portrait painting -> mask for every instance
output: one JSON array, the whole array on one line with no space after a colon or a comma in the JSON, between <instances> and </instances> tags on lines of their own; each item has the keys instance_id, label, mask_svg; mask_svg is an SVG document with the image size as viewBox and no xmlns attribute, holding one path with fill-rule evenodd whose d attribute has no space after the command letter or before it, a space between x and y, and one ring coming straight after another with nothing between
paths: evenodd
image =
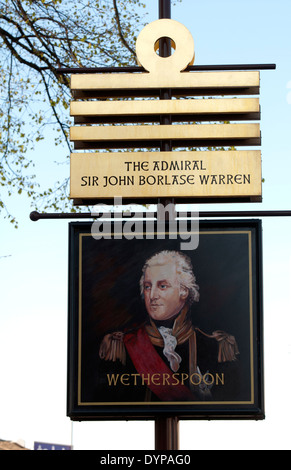
<instances>
[{"instance_id":1,"label":"portrait painting","mask_svg":"<svg viewBox=\"0 0 291 470\"><path fill-rule=\"evenodd\" d=\"M262 302L262 259L261 222L257 220L200 220L197 233L198 241L196 248L188 249L181 241L181 233L174 237L169 227L163 237L150 234L144 229L130 239L117 232L112 221L112 232L95 238L91 222L71 223L69 227L69 300L68 331L68 383L67 412L71 419L153 419L157 416L170 414L187 419L219 419L223 418L264 419L263 373Z\"/></svg>"}]
</instances>

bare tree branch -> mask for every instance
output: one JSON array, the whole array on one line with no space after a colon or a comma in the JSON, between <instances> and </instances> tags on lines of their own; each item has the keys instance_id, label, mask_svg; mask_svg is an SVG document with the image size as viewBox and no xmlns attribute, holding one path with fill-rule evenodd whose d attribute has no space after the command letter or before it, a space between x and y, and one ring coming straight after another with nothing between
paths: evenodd
<instances>
[{"instance_id":1,"label":"bare tree branch","mask_svg":"<svg viewBox=\"0 0 291 470\"><path fill-rule=\"evenodd\" d=\"M125 47L130 51L133 56L135 56L135 51L130 47L128 43L125 39L123 34L121 26L120 17L117 5L117 1L115 0L113 0L113 4L116 17L117 25L118 30L120 38Z\"/></svg>"},{"instance_id":2,"label":"bare tree branch","mask_svg":"<svg viewBox=\"0 0 291 470\"><path fill-rule=\"evenodd\" d=\"M53 131L55 144L65 145L64 161L71 150L68 134L70 124L69 105L71 97L69 77L58 73L59 67L82 66L94 67L133 64L135 60L134 44L135 40L135 32L140 21L137 13L143 6L140 0L128 0L121 3L114 0L45 0L0 0L0 158L0 193L6 192L8 197L24 191L33 201L47 207L73 209L67 194L67 181L58 183L57 188L50 188L39 191L33 168L33 160L30 154L39 140L45 139L46 129L50 129L50 139ZM0 203L0 212L16 224L1 193Z\"/></svg>"}]
</instances>

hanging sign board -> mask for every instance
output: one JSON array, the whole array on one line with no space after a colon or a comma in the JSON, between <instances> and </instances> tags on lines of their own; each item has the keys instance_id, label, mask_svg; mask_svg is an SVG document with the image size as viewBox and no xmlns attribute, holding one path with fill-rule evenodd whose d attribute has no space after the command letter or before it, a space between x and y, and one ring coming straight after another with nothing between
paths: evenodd
<instances>
[{"instance_id":1,"label":"hanging sign board","mask_svg":"<svg viewBox=\"0 0 291 470\"><path fill-rule=\"evenodd\" d=\"M259 94L260 76L258 71L188 72L184 70L194 61L194 42L189 30L175 20L163 19L151 23L143 29L137 39L136 48L137 60L144 68L142 73L121 73L72 75L71 84L74 100L71 104L71 114L74 118L74 125L70 130L70 138L74 145L75 152L71 154L71 190L70 197L80 203L118 196L133 200L142 199L146 202L149 194L189 199L230 198L260 201L262 196L261 179L261 154L258 148L261 143L259 98L250 96ZM156 52L161 37L172 38L174 53L166 58L159 56ZM171 142L171 153L157 151L165 141ZM170 89L171 99L159 99L161 90ZM163 117L169 118L171 124L159 124ZM201 180L214 183L204 185ZM252 152L247 148L257 146ZM134 163L141 170L134 170ZM193 165L186 165L189 160ZM200 163L193 166L195 161Z\"/></svg>"},{"instance_id":2,"label":"hanging sign board","mask_svg":"<svg viewBox=\"0 0 291 470\"><path fill-rule=\"evenodd\" d=\"M148 227L144 221L135 224L131 221L106 224L99 221L93 223L71 223L69 229L70 244L69 255L69 303L68 414L72 420L107 419L152 419L172 413L180 418L205 419L231 418L242 419L262 419L264 415L263 384L261 236L261 221L200 221L199 229L188 220L187 224L180 224L176 233L169 224L161 237L156 225ZM198 237L197 249L188 249L187 238Z\"/></svg>"}]
</instances>

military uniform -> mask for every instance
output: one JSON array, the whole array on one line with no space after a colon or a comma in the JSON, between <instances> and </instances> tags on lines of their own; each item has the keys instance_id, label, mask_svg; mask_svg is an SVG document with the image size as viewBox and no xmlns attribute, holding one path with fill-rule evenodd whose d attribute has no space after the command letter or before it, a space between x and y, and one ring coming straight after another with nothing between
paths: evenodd
<instances>
[{"instance_id":1,"label":"military uniform","mask_svg":"<svg viewBox=\"0 0 291 470\"><path fill-rule=\"evenodd\" d=\"M216 331L211 334L207 334L198 328L194 327L188 315L188 309L184 308L169 329L169 322L155 322L151 319L144 325L125 331L119 331L108 334L102 340L99 351L98 375L96 381L96 393L107 401L133 402L144 401L154 402L159 401L214 401L233 400L237 399L239 392L239 371L238 348L234 337L222 331Z\"/></svg>"}]
</instances>

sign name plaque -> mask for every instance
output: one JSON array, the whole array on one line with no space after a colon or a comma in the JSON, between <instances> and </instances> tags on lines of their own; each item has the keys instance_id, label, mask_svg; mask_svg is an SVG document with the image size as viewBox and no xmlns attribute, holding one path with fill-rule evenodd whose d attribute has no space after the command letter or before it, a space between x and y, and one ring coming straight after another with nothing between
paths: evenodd
<instances>
[{"instance_id":1,"label":"sign name plaque","mask_svg":"<svg viewBox=\"0 0 291 470\"><path fill-rule=\"evenodd\" d=\"M71 155L71 183L75 188L74 197L81 198L90 197L94 199L96 192L105 199L109 199L118 187L118 195L125 199L130 191L132 197L138 198L142 195L148 199L152 197L153 187L157 197L186 197L194 193L198 197L248 196L251 192L254 196L260 194L261 184L261 155L259 151L242 151L214 152L178 152L142 153L136 158L135 154L127 152L118 155L110 154L105 158L102 154L92 153L85 156L75 153Z\"/></svg>"}]
</instances>

